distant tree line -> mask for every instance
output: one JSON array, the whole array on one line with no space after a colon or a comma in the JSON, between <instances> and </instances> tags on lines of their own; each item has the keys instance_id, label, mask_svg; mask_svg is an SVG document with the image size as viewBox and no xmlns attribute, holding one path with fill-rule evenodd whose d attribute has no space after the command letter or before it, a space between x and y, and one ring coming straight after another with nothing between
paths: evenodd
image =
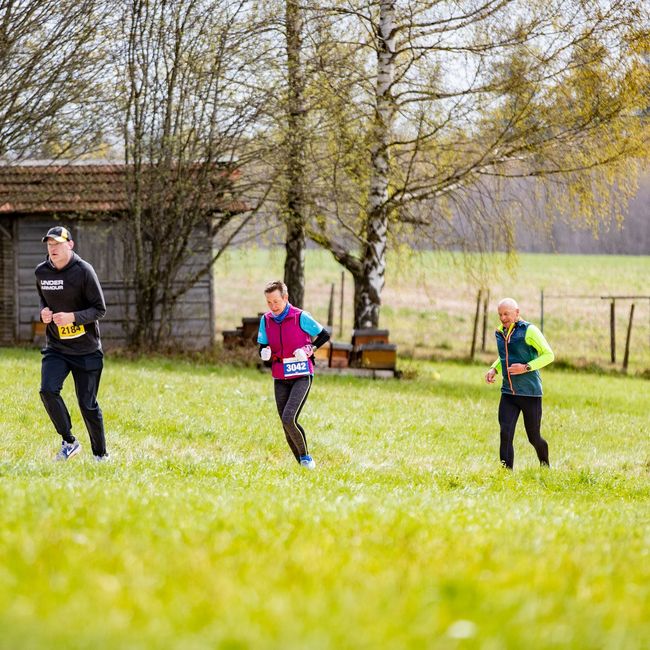
<instances>
[{"instance_id":1,"label":"distant tree line","mask_svg":"<svg viewBox=\"0 0 650 650\"><path fill-rule=\"evenodd\" d=\"M219 243L212 260L240 237L257 212L274 215L283 228L286 251L285 276L293 303L301 307L304 297L304 251L308 239L328 250L354 278L354 326L378 326L388 248L411 243L484 251L513 249L517 230L527 218L547 220L554 214L596 227L605 203L620 211L633 191L637 166L648 154L650 11L645 0L385 0L315 2L311 0L125 0L119 4L103 0L0 0L0 157L9 163L32 157L114 156L128 163L128 212L124 223L131 254L136 309L131 338L134 347L158 346L164 334L152 325L209 267L183 275L183 264L192 254L192 234L200 224L209 224ZM245 198L254 209L246 213L212 209L225 196ZM522 209L531 192L544 198L545 214ZM532 178L522 202L519 186Z\"/></svg>"}]
</instances>

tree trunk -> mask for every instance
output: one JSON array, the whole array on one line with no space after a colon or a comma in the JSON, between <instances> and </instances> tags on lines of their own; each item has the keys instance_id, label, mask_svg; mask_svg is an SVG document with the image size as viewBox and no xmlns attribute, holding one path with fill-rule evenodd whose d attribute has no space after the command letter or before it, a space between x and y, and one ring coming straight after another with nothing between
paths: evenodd
<instances>
[{"instance_id":1,"label":"tree trunk","mask_svg":"<svg viewBox=\"0 0 650 650\"><path fill-rule=\"evenodd\" d=\"M155 304L155 298L154 291L141 283L137 284L135 294L136 308L135 321L131 327L131 337L130 344L132 348L140 350L145 349L155 349L157 345L154 326Z\"/></svg>"},{"instance_id":2,"label":"tree trunk","mask_svg":"<svg viewBox=\"0 0 650 650\"><path fill-rule=\"evenodd\" d=\"M303 308L305 283L304 268L305 245L304 186L305 133L304 76L301 59L302 39L302 12L298 0L286 0L286 32L288 89L287 112L287 161L286 165L287 187L285 210L286 236L285 246L286 254L284 269L284 281L288 288L291 303L299 308Z\"/></svg>"},{"instance_id":3,"label":"tree trunk","mask_svg":"<svg viewBox=\"0 0 650 650\"><path fill-rule=\"evenodd\" d=\"M373 134L371 149L371 175L367 214L367 226L366 239L362 253L362 277L355 279L355 327L378 327L386 261L388 222L389 150L395 111L392 89L395 64L395 0L381 0L380 5L380 14L378 40L376 97Z\"/></svg>"},{"instance_id":4,"label":"tree trunk","mask_svg":"<svg viewBox=\"0 0 650 650\"><path fill-rule=\"evenodd\" d=\"M305 248L305 227L302 221L296 218L287 221L287 228L285 246L286 254L284 268L284 281L288 288L290 303L299 308L303 308L304 302L305 279L304 270Z\"/></svg>"},{"instance_id":5,"label":"tree trunk","mask_svg":"<svg viewBox=\"0 0 650 650\"><path fill-rule=\"evenodd\" d=\"M380 293L365 268L361 274L353 274L354 286L354 328L376 328L379 324L379 315L381 302ZM381 284L383 287L383 276L384 266L381 270L382 279Z\"/></svg>"}]
</instances>

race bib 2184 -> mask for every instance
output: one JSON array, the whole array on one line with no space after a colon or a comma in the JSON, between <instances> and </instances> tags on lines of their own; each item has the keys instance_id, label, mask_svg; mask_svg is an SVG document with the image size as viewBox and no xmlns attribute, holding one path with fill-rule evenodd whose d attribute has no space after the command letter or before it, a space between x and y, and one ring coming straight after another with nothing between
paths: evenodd
<instances>
[{"instance_id":1,"label":"race bib 2184","mask_svg":"<svg viewBox=\"0 0 650 650\"><path fill-rule=\"evenodd\" d=\"M67 324L69 325L58 326L58 330L60 339L71 339L80 337L85 334L85 329L84 325Z\"/></svg>"}]
</instances>

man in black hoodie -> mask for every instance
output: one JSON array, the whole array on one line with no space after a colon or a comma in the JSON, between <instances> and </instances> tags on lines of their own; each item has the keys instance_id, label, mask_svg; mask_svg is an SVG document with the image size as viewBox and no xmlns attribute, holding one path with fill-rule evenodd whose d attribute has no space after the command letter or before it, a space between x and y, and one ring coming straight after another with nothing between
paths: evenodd
<instances>
[{"instance_id":1,"label":"man in black hoodie","mask_svg":"<svg viewBox=\"0 0 650 650\"><path fill-rule=\"evenodd\" d=\"M73 252L74 243L70 231L64 227L57 226L49 229L42 241L47 243L48 257L35 270L38 291L40 298L40 318L46 325L46 345L43 351L40 395L46 410L56 430L62 437L62 446L55 459L65 461L78 453L82 447L73 435L69 412L60 394L66 377L72 372L79 406L90 437L92 451L96 460L101 461L108 459L106 449L103 416L96 399L103 367L103 356L99 328L97 321L105 315L106 309L103 293L93 267Z\"/></svg>"}]
</instances>

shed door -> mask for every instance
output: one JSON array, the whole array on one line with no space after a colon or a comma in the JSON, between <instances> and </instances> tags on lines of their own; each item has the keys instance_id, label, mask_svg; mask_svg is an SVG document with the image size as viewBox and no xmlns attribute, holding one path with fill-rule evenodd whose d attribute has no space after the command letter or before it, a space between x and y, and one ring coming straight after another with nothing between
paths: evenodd
<instances>
[{"instance_id":1,"label":"shed door","mask_svg":"<svg viewBox=\"0 0 650 650\"><path fill-rule=\"evenodd\" d=\"M0 218L0 345L14 344L15 340L14 332L15 320L15 274L14 241L12 234L12 222L7 218Z\"/></svg>"}]
</instances>

